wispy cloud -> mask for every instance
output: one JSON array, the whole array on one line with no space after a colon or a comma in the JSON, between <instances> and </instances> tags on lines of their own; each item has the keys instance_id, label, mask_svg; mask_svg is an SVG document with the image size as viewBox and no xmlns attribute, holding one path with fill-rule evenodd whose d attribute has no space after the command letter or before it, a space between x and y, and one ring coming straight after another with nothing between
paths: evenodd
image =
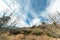
<instances>
[{"instance_id":1,"label":"wispy cloud","mask_svg":"<svg viewBox=\"0 0 60 40\"><path fill-rule=\"evenodd\" d=\"M57 21L60 22L59 19L60 21L60 16L58 16L58 11L60 14L60 0L53 0L50 5L45 12L49 13L47 14L49 15L53 18L56 18ZM49 17L47 18L51 19ZM51 21L52 20L50 20L50 21Z\"/></svg>"},{"instance_id":2,"label":"wispy cloud","mask_svg":"<svg viewBox=\"0 0 60 40\"><path fill-rule=\"evenodd\" d=\"M4 1L0 0L0 10L1 14L3 10L4 11L8 9L9 9L8 13L7 14L8 16L11 12L12 13L14 14L11 16L11 20L8 22L10 23L14 22L17 18L17 25L16 26L22 27L26 27L35 25L39 25L42 21L44 21L48 23L51 23L51 20L48 15L55 16L58 14L56 13L57 11L60 12L60 0L2 0ZM59 18L56 19L59 20ZM13 11L14 11L15 12L13 12ZM57 17L58 17L58 16L57 15Z\"/></svg>"}]
</instances>

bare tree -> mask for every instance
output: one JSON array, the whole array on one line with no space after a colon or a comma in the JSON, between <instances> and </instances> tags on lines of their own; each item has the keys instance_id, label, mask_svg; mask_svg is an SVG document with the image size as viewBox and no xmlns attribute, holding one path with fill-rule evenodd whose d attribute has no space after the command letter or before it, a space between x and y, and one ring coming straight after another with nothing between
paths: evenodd
<instances>
[{"instance_id":1,"label":"bare tree","mask_svg":"<svg viewBox=\"0 0 60 40\"><path fill-rule=\"evenodd\" d=\"M53 23L56 27L59 22L59 20L60 18L57 17L60 17L60 13L57 11L57 13L53 15L48 14L50 15L48 15L50 19Z\"/></svg>"}]
</instances>

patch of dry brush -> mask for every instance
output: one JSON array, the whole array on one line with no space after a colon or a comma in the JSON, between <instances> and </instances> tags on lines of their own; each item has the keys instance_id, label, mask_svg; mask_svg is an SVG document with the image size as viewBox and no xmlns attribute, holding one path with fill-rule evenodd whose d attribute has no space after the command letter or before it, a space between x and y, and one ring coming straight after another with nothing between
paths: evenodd
<instances>
[{"instance_id":1,"label":"patch of dry brush","mask_svg":"<svg viewBox=\"0 0 60 40\"><path fill-rule=\"evenodd\" d=\"M40 25L36 27L36 26L25 28L18 28L14 29L8 28L0 28L0 40L53 40L51 39L55 40L59 40L58 39L60 40L59 38L60 38L60 29L58 25L57 26L56 28L55 23L53 24L48 24L48 25L43 22L42 25Z\"/></svg>"}]
</instances>

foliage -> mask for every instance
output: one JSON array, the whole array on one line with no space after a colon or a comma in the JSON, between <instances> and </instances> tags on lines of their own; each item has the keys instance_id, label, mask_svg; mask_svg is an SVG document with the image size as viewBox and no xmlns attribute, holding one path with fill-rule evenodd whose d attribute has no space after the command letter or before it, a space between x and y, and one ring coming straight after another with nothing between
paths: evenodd
<instances>
[{"instance_id":1,"label":"foliage","mask_svg":"<svg viewBox=\"0 0 60 40\"><path fill-rule=\"evenodd\" d=\"M9 29L9 33L15 35L20 34L20 31L15 29L11 29L10 31Z\"/></svg>"},{"instance_id":2,"label":"foliage","mask_svg":"<svg viewBox=\"0 0 60 40\"><path fill-rule=\"evenodd\" d=\"M28 35L33 31L29 30L25 30L27 29L23 30L25 29L21 30L21 33L25 35Z\"/></svg>"},{"instance_id":3,"label":"foliage","mask_svg":"<svg viewBox=\"0 0 60 40\"><path fill-rule=\"evenodd\" d=\"M34 35L43 35L43 32L38 30L35 30L31 33Z\"/></svg>"}]
</instances>

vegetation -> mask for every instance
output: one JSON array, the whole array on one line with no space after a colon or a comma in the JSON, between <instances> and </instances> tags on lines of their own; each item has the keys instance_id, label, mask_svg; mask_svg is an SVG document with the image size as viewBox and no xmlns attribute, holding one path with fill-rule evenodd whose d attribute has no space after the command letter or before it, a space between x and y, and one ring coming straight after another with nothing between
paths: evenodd
<instances>
[{"instance_id":1,"label":"vegetation","mask_svg":"<svg viewBox=\"0 0 60 40\"><path fill-rule=\"evenodd\" d=\"M13 35L21 34L20 33L20 31L15 29L11 29L10 31L9 29L9 33Z\"/></svg>"},{"instance_id":2,"label":"vegetation","mask_svg":"<svg viewBox=\"0 0 60 40\"><path fill-rule=\"evenodd\" d=\"M53 20L53 23L52 24L46 24L45 22L42 22L42 24L38 26L35 26L35 25L31 27L28 27L28 28L25 27L25 28L16 28L15 25L17 24L15 22L17 21L14 21L13 23L10 24L14 24L14 26L8 25L8 27L6 27L6 25L8 22L10 18L11 15L10 16L4 16L0 18L0 40L50 40L51 37L51 40L53 40L54 37L54 40L56 39L57 40L59 39L60 40L60 26L59 26L60 24L57 24L57 21L55 21L55 19L54 19L49 16ZM46 39L44 39L45 37ZM5 15L5 14L4 15ZM14 23L15 23L15 24ZM11 27L11 28L10 27ZM57 38L57 39L56 38Z\"/></svg>"},{"instance_id":3,"label":"vegetation","mask_svg":"<svg viewBox=\"0 0 60 40\"><path fill-rule=\"evenodd\" d=\"M43 28L42 25L37 26L39 27L36 27L32 28L34 27L24 28L14 28L16 29L12 28L14 29L8 28L1 28L0 33L0 40L11 40L11 39L13 36L13 39L12 40L15 40L15 37L16 39L17 40L20 40L18 39L22 40L34 40L32 39L37 40L36 38L38 37L36 36L44 38L42 36L44 35L50 38L56 38L60 38L60 29L55 27L54 25L50 24L51 25L48 24L46 28ZM45 39L47 40L49 38ZM16 36L18 37L17 39ZM34 35L35 35L35 36L34 37ZM20 37L21 37L21 38L20 39ZM30 39L28 39L28 38L29 38ZM39 40L40 40L40 39L39 38ZM42 38L42 40L43 40L43 39ZM53 39L51 39L51 40L52 40Z\"/></svg>"}]
</instances>

